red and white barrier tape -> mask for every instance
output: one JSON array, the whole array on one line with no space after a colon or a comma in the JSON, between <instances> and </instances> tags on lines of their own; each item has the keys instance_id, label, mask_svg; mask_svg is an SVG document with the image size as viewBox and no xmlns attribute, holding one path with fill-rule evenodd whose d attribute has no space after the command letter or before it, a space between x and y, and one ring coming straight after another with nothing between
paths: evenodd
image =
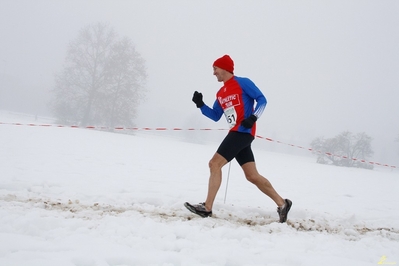
<instances>
[{"instance_id":1,"label":"red and white barrier tape","mask_svg":"<svg viewBox=\"0 0 399 266\"><path fill-rule=\"evenodd\" d=\"M349 159L353 161L357 161L363 163L368 163L368 164L380 166L387 167L394 169L399 169L399 167L392 165L384 164L376 162L371 161L367 161L363 159L351 158L347 157L349 156L338 155L328 152L324 152L312 149L313 148L307 148L300 146L292 144L286 143L280 141L267 138L257 135L255 136L258 138L264 139L271 142L275 142L280 144L284 144L289 146L298 148L306 150L320 154L324 154L330 156L332 156L344 159Z\"/></svg>"},{"instance_id":2,"label":"red and white barrier tape","mask_svg":"<svg viewBox=\"0 0 399 266\"><path fill-rule=\"evenodd\" d=\"M118 130L122 130L145 131L226 131L227 129L202 128L173 128L159 127L153 128L145 127L139 128L141 127L116 127L112 128L108 127L88 126L78 126L74 125L70 126L49 124L34 124L30 123L26 124L22 123L10 123L0 122L0 125L28 126L46 127L69 128L97 129L102 130L111 130L109 129ZM394 169L399 169L399 167L392 165L384 164L376 162L363 160L365 159L350 158L347 156L336 155L328 152L323 152L315 150L311 148L307 148L300 146L292 144L286 143L276 140L258 135L255 137L266 140L270 142L275 142L279 144L282 144L320 154L324 154L345 159L349 159L354 161L358 161L362 163L367 163L373 165L387 167Z\"/></svg>"},{"instance_id":3,"label":"red and white barrier tape","mask_svg":"<svg viewBox=\"0 0 399 266\"><path fill-rule=\"evenodd\" d=\"M222 130L226 130L228 129L224 129L202 128L174 128L158 127L154 128L144 127L117 127L111 128L111 127L89 126L78 126L74 125L68 126L64 125L44 124L34 124L30 123L26 124L20 123L8 123L0 122L0 125L5 125L26 126L51 127L66 128L76 128L89 129L110 130L128 130L141 131L139 130L148 131L181 131L185 130L192 131L198 130L205 131L217 130L222 131Z\"/></svg>"}]
</instances>

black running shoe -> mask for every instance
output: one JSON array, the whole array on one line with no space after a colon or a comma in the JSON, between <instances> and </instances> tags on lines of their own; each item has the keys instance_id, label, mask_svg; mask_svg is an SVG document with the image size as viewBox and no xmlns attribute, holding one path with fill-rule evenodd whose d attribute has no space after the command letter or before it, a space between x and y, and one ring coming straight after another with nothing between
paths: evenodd
<instances>
[{"instance_id":1,"label":"black running shoe","mask_svg":"<svg viewBox=\"0 0 399 266\"><path fill-rule=\"evenodd\" d=\"M285 203L282 207L278 207L277 210L277 211L279 215L280 220L278 221L281 223L283 223L287 221L287 216L290 209L292 205L292 201L288 199L285 199Z\"/></svg>"},{"instance_id":2,"label":"black running shoe","mask_svg":"<svg viewBox=\"0 0 399 266\"><path fill-rule=\"evenodd\" d=\"M204 218L213 216L212 215L212 211L207 211L205 207L205 203L201 203L193 205L187 202L185 202L184 205L188 210Z\"/></svg>"}]
</instances>

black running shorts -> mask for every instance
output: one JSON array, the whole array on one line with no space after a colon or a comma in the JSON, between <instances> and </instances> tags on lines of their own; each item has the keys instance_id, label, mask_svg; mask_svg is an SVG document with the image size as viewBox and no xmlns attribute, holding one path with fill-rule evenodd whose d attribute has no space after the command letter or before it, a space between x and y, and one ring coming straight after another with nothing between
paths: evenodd
<instances>
[{"instance_id":1,"label":"black running shorts","mask_svg":"<svg viewBox=\"0 0 399 266\"><path fill-rule=\"evenodd\" d=\"M229 163L234 157L241 166L248 162L253 162L255 161L253 153L251 148L251 144L254 138L251 134L232 131L230 131L218 148L217 153L223 156Z\"/></svg>"}]
</instances>

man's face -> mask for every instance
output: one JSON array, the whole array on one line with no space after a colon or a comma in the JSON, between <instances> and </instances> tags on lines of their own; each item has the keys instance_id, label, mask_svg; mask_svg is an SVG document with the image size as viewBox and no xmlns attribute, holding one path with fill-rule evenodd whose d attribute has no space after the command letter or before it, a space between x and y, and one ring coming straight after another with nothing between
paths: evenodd
<instances>
[{"instance_id":1,"label":"man's face","mask_svg":"<svg viewBox=\"0 0 399 266\"><path fill-rule=\"evenodd\" d=\"M215 75L216 76L218 81L220 82L224 81L225 73L226 71L222 69L215 66L213 68L213 75Z\"/></svg>"}]
</instances>

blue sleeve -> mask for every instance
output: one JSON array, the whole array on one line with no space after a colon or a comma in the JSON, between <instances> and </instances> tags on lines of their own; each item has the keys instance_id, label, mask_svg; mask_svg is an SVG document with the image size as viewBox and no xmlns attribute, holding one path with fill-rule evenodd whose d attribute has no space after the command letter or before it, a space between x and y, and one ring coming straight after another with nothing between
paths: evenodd
<instances>
[{"instance_id":1,"label":"blue sleeve","mask_svg":"<svg viewBox=\"0 0 399 266\"><path fill-rule=\"evenodd\" d=\"M255 106L253 114L258 118L261 116L265 108L267 103L267 99L266 98L260 90L250 79L246 78L239 78L239 80L238 81L241 87L248 96L256 101L256 106Z\"/></svg>"},{"instance_id":2,"label":"blue sleeve","mask_svg":"<svg viewBox=\"0 0 399 266\"><path fill-rule=\"evenodd\" d=\"M223 113L223 110L217 100L216 100L213 105L213 108L211 108L205 104L200 109L203 115L215 121L219 121Z\"/></svg>"}]
</instances>

